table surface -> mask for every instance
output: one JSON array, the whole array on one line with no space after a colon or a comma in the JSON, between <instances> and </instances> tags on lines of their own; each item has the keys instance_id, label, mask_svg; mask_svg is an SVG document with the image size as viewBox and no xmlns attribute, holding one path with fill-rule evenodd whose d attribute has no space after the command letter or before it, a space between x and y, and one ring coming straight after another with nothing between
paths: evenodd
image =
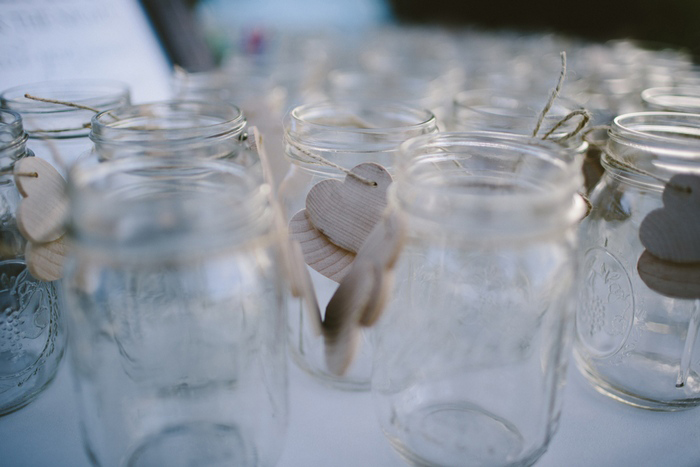
<instances>
[{"instance_id":1,"label":"table surface","mask_svg":"<svg viewBox=\"0 0 700 467\"><path fill-rule=\"evenodd\" d=\"M537 463L537 467L616 466L657 466L700 467L700 409L669 413L655 412L630 407L596 393L572 365L569 371L560 426L547 451ZM348 393L330 389L320 384L290 363L290 422L285 446L278 467L302 467L324 466L345 467L400 466L405 465L385 439L373 412L370 393ZM78 467L90 465L82 448L69 359L65 358L52 385L28 406L16 412L0 418L0 466L21 467L25 466Z\"/></svg>"}]
</instances>

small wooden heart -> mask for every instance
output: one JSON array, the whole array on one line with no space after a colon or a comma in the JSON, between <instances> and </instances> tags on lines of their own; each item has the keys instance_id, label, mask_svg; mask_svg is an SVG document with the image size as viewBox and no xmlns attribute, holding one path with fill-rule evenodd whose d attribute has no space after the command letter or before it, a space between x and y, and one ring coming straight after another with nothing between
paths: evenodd
<instances>
[{"instance_id":1,"label":"small wooden heart","mask_svg":"<svg viewBox=\"0 0 700 467\"><path fill-rule=\"evenodd\" d=\"M306 198L306 211L312 225L337 246L354 253L358 252L367 237L379 220L387 204L387 189L393 180L388 172L380 165L373 163L362 163L350 171L358 177L348 174L343 182L332 179L322 181L313 186Z\"/></svg>"},{"instance_id":2,"label":"small wooden heart","mask_svg":"<svg viewBox=\"0 0 700 467\"><path fill-rule=\"evenodd\" d=\"M651 212L645 217L640 226L639 236L642 243L648 251L659 259L679 263L693 263L700 262L700 176L688 174L677 174L667 183L663 193L663 199L664 207Z\"/></svg>"},{"instance_id":3,"label":"small wooden heart","mask_svg":"<svg viewBox=\"0 0 700 467\"><path fill-rule=\"evenodd\" d=\"M14 169L16 186L23 197L17 211L17 222L19 231L28 240L35 243L46 243L56 240L64 234L64 224L68 210L68 202L65 190L65 182L63 178L50 163L37 157L26 157L16 163Z\"/></svg>"},{"instance_id":4,"label":"small wooden heart","mask_svg":"<svg viewBox=\"0 0 700 467\"><path fill-rule=\"evenodd\" d=\"M390 296L393 283L393 268L402 248L405 236L403 225L398 214L387 214L377 224L358 253L348 273L341 283L327 306L323 327L327 366L330 371L338 375L343 375L353 361L358 345L361 326L372 326L380 316Z\"/></svg>"},{"instance_id":5,"label":"small wooden heart","mask_svg":"<svg viewBox=\"0 0 700 467\"><path fill-rule=\"evenodd\" d=\"M319 231L313 226L308 218L306 210L301 210L293 216L289 223L289 230L291 238L300 244L303 255L303 259L310 267L331 280L339 282L346 276L355 257L354 253L343 249L331 242Z\"/></svg>"}]
</instances>

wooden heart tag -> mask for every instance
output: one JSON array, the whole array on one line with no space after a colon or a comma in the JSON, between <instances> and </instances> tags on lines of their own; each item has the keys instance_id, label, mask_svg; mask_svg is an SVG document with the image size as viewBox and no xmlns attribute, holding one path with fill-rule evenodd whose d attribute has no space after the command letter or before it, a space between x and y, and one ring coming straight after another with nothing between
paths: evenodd
<instances>
[{"instance_id":1,"label":"wooden heart tag","mask_svg":"<svg viewBox=\"0 0 700 467\"><path fill-rule=\"evenodd\" d=\"M357 253L367 237L379 220L387 204L386 190L393 180L388 172L380 165L373 163L363 163L353 168L343 182L334 179L324 180L313 186L306 198L306 211L311 224L334 244L345 250Z\"/></svg>"},{"instance_id":2,"label":"wooden heart tag","mask_svg":"<svg viewBox=\"0 0 700 467\"><path fill-rule=\"evenodd\" d=\"M64 241L65 223L68 209L68 204L65 188L65 182L63 178L49 162L36 157L28 157L16 162L14 169L16 186L23 197L17 211L17 222L19 231L26 238L25 258L29 271L35 278L46 281L59 280L63 275L63 264L66 252L66 246Z\"/></svg>"},{"instance_id":3,"label":"wooden heart tag","mask_svg":"<svg viewBox=\"0 0 700 467\"><path fill-rule=\"evenodd\" d=\"M15 182L18 189L23 198L17 210L17 222L19 230L26 239L35 243L46 243L58 239L64 233L64 224L68 210L68 203L65 188L65 182L63 178L50 163L37 157L28 157L22 159L15 164Z\"/></svg>"},{"instance_id":4,"label":"wooden heart tag","mask_svg":"<svg viewBox=\"0 0 700 467\"><path fill-rule=\"evenodd\" d=\"M387 213L377 224L358 253L348 273L344 278L328 304L323 325L326 360L329 370L338 375L343 375L353 361L360 339L361 327L372 326L380 316L390 296L393 285L393 268L403 246L405 235L403 223L397 213Z\"/></svg>"}]
</instances>

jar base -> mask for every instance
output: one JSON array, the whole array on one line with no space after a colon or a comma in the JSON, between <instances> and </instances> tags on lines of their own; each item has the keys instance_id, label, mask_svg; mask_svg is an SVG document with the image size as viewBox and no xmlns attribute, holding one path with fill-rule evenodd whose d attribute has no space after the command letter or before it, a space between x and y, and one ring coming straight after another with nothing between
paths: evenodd
<instances>
[{"instance_id":1,"label":"jar base","mask_svg":"<svg viewBox=\"0 0 700 467\"><path fill-rule=\"evenodd\" d=\"M289 352L295 365L307 374L322 384L330 388L350 392L368 392L371 388L371 384L369 375L366 379L353 378L337 376L319 371L310 367L302 356L292 349Z\"/></svg>"},{"instance_id":2,"label":"jar base","mask_svg":"<svg viewBox=\"0 0 700 467\"><path fill-rule=\"evenodd\" d=\"M700 398L684 400L678 400L662 401L646 398L629 392L615 386L607 382L598 376L578 353L574 351L574 359L577 369L589 383L596 392L628 405L646 410L666 412L679 411L691 409L700 406Z\"/></svg>"},{"instance_id":3,"label":"jar base","mask_svg":"<svg viewBox=\"0 0 700 467\"><path fill-rule=\"evenodd\" d=\"M203 465L215 467L220 466L255 466L259 464L256 453L252 446L247 446L238 428L233 426L205 423L194 423L171 427L151 436L134 449L124 464L129 467L140 467L160 465L173 467Z\"/></svg>"},{"instance_id":4,"label":"jar base","mask_svg":"<svg viewBox=\"0 0 700 467\"><path fill-rule=\"evenodd\" d=\"M467 401L454 401L428 405L415 410L402 421L391 420L401 434L401 439L385 431L387 437L395 450L411 465L491 465L530 466L546 451L546 444L536 451L529 453L523 452L525 441L517 427L503 418Z\"/></svg>"}]
</instances>

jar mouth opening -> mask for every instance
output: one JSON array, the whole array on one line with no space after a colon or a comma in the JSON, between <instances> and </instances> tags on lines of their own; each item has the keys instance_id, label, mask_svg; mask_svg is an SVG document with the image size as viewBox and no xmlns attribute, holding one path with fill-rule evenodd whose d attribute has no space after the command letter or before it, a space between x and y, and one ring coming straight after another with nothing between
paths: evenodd
<instances>
[{"instance_id":1,"label":"jar mouth opening","mask_svg":"<svg viewBox=\"0 0 700 467\"><path fill-rule=\"evenodd\" d=\"M90 137L93 141L102 143L117 142L121 140L151 142L157 143L159 138L163 144L169 141L181 141L195 138L225 136L239 133L246 127L246 119L239 108L231 104L189 100L174 100L125 107L104 111L94 116L92 120L92 129Z\"/></svg>"},{"instance_id":2,"label":"jar mouth opening","mask_svg":"<svg viewBox=\"0 0 700 467\"><path fill-rule=\"evenodd\" d=\"M684 86L678 87L656 87L645 89L641 94L642 101L655 110L664 111L678 111L686 113L700 113L700 87Z\"/></svg>"},{"instance_id":3,"label":"jar mouth opening","mask_svg":"<svg viewBox=\"0 0 700 467\"><path fill-rule=\"evenodd\" d=\"M113 108L129 103L129 87L124 83L117 81L84 79L86 80L60 80L39 82L15 87L5 90L0 95L0 100L3 106L24 114L53 114L57 112L65 113L70 112L83 112L87 110L26 98L25 93L41 98L65 101L98 109Z\"/></svg>"},{"instance_id":4,"label":"jar mouth opening","mask_svg":"<svg viewBox=\"0 0 700 467\"><path fill-rule=\"evenodd\" d=\"M700 139L700 114L673 112L652 111L630 113L618 116L613 119L613 123L609 131L609 136L619 141L626 140L631 144L644 145L651 147L658 146L664 146L668 149L689 150L700 152L698 148L698 139Z\"/></svg>"},{"instance_id":5,"label":"jar mouth opening","mask_svg":"<svg viewBox=\"0 0 700 467\"><path fill-rule=\"evenodd\" d=\"M545 95L538 97L493 89L477 89L459 92L453 99L453 124L460 130L506 131L531 136L549 96ZM539 133L543 135L572 112L584 109L581 105L566 97L558 97L553 103L543 120ZM553 134L554 137L561 136L573 130L578 124L578 118L566 123Z\"/></svg>"},{"instance_id":6,"label":"jar mouth opening","mask_svg":"<svg viewBox=\"0 0 700 467\"><path fill-rule=\"evenodd\" d=\"M310 129L329 130L336 132L375 134L399 134L409 131L414 131L419 128L434 125L436 118L431 111L391 101L377 101L369 100L345 101L339 100L298 106L291 111L287 119L289 125L295 125Z\"/></svg>"},{"instance_id":7,"label":"jar mouth opening","mask_svg":"<svg viewBox=\"0 0 700 467\"><path fill-rule=\"evenodd\" d=\"M442 218L447 224L465 222L466 216L477 215L485 224L481 227L488 228L487 224L522 223L522 229L533 223L533 214L552 215L570 210L576 193L581 186L580 159L554 143L506 133L477 131L444 133L416 137L401 144L395 191L396 198L411 214L421 218Z\"/></svg>"}]
</instances>

